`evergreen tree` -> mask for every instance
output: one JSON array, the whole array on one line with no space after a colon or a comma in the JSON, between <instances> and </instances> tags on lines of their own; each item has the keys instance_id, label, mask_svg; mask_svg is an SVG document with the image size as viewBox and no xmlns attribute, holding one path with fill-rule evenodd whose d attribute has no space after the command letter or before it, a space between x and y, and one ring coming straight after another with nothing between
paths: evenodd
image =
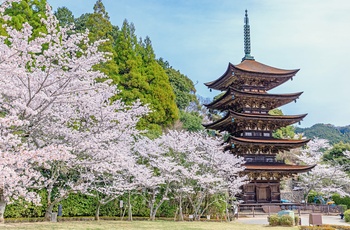
<instances>
[{"instance_id":1,"label":"evergreen tree","mask_svg":"<svg viewBox=\"0 0 350 230\"><path fill-rule=\"evenodd\" d=\"M0 19L0 23L1 25L5 23L19 30L22 29L23 22L28 22L33 28L33 32L32 37L37 37L41 33L46 33L47 31L41 22L41 18L45 17L46 7L47 0L20 0L22 1L12 3L12 7L6 9L4 13L12 18L10 20L5 22L3 19ZM7 35L5 29L0 25L0 35Z\"/></svg>"},{"instance_id":2,"label":"evergreen tree","mask_svg":"<svg viewBox=\"0 0 350 230\"><path fill-rule=\"evenodd\" d=\"M162 66L169 78L170 83L173 89L176 96L176 102L177 106L180 110L184 110L189 106L192 101L198 105L199 105L198 99L197 99L195 94L196 90L194 85L192 81L187 76L183 74L178 70L176 70L169 65L169 62L165 61L161 58L157 62Z\"/></svg>"},{"instance_id":3,"label":"evergreen tree","mask_svg":"<svg viewBox=\"0 0 350 230\"><path fill-rule=\"evenodd\" d=\"M61 27L68 26L68 25L72 25L74 22L74 16L72 12L66 7L59 7L54 13L59 22Z\"/></svg>"},{"instance_id":4,"label":"evergreen tree","mask_svg":"<svg viewBox=\"0 0 350 230\"><path fill-rule=\"evenodd\" d=\"M114 60L116 54L113 47L114 42L114 38L112 37L113 27L110 21L109 22L109 17L101 0L98 0L95 4L93 8L95 13L84 15L81 19L80 30L85 26L85 28L89 29L89 38L91 41L95 41L103 39L107 40L99 46L99 50L104 52L108 52L110 55L110 60L104 63L99 64L94 67L95 69L100 71L107 75L111 79L112 79L114 83L118 83L118 67Z\"/></svg>"},{"instance_id":5,"label":"evergreen tree","mask_svg":"<svg viewBox=\"0 0 350 230\"><path fill-rule=\"evenodd\" d=\"M122 27L117 34L115 46L116 56L115 60L119 68L119 73L120 79L119 86L122 91L119 96L127 103L131 102L138 98L144 103L148 104L153 112L145 119L139 123L139 128L147 128L156 131L160 133L162 127L165 127L171 124L178 119L178 110L175 103L175 96L170 84L169 79L164 70L158 63L155 58L155 56L151 41L148 37L146 39L138 41L135 31L134 25L125 20Z\"/></svg>"}]
</instances>

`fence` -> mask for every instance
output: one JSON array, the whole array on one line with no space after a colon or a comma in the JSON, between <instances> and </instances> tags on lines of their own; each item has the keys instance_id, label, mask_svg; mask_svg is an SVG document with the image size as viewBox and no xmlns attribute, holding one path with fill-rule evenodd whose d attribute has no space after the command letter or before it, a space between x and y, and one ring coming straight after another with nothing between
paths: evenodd
<instances>
[{"instance_id":1,"label":"fence","mask_svg":"<svg viewBox=\"0 0 350 230\"><path fill-rule=\"evenodd\" d=\"M259 215L274 214L282 210L292 210L299 214L297 215L312 213L322 213L330 215L333 214L339 214L343 212L343 207L339 205L331 204L332 205L312 204L289 203L258 203L254 204L240 204L238 207L238 215L254 215L252 216Z\"/></svg>"}]
</instances>

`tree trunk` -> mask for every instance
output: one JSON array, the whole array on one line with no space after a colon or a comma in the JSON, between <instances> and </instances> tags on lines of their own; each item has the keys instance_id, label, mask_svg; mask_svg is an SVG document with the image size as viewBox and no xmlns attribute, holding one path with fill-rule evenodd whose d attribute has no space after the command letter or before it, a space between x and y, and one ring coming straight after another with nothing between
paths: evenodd
<instances>
[{"instance_id":1,"label":"tree trunk","mask_svg":"<svg viewBox=\"0 0 350 230\"><path fill-rule=\"evenodd\" d=\"M6 206L6 202L5 201L1 199L1 195L0 198L0 223L4 223L4 214Z\"/></svg>"},{"instance_id":2,"label":"tree trunk","mask_svg":"<svg viewBox=\"0 0 350 230\"><path fill-rule=\"evenodd\" d=\"M155 217L158 210L165 200L164 198L168 196L168 195L170 184L168 183L164 194L162 198L153 210L153 213L150 214L152 214L151 219L153 222L155 219ZM155 195L154 198L155 200Z\"/></svg>"},{"instance_id":3,"label":"tree trunk","mask_svg":"<svg viewBox=\"0 0 350 230\"><path fill-rule=\"evenodd\" d=\"M51 220L51 216L54 204L50 203L52 204L48 204L48 208L47 206L45 214L45 219L46 221L50 221Z\"/></svg>"},{"instance_id":4,"label":"tree trunk","mask_svg":"<svg viewBox=\"0 0 350 230\"><path fill-rule=\"evenodd\" d=\"M132 212L131 197L131 193L129 190L128 199L128 220L130 221L134 220L132 218Z\"/></svg>"},{"instance_id":5,"label":"tree trunk","mask_svg":"<svg viewBox=\"0 0 350 230\"><path fill-rule=\"evenodd\" d=\"M101 205L101 204L102 203L98 202L95 213L95 220L98 221L99 221L99 213Z\"/></svg>"},{"instance_id":6,"label":"tree trunk","mask_svg":"<svg viewBox=\"0 0 350 230\"><path fill-rule=\"evenodd\" d=\"M179 204L179 217L180 221L184 221L183 211L182 204L182 195L180 195Z\"/></svg>"}]
</instances>

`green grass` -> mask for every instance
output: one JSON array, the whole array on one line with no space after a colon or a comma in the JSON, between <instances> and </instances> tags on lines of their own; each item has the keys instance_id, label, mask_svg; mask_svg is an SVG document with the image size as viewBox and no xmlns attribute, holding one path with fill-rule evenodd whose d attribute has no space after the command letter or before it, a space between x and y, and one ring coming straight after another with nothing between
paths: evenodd
<instances>
[{"instance_id":1,"label":"green grass","mask_svg":"<svg viewBox=\"0 0 350 230\"><path fill-rule=\"evenodd\" d=\"M235 222L184 222L162 221L135 221L131 222L125 221L105 221L76 221L64 222L52 223L48 222L26 223L7 223L0 225L0 230L6 229L6 230L10 229L41 230L70 230L74 229L79 230L105 230L109 229L128 230L199 230L260 230L264 229L279 230L295 230L299 228L295 227L270 227L266 225L256 225L246 224Z\"/></svg>"}]
</instances>

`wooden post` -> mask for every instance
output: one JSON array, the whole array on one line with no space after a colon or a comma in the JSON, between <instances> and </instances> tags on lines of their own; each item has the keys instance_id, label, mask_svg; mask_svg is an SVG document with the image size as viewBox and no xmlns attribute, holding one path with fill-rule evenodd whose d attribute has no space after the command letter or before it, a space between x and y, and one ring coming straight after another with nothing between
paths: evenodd
<instances>
[{"instance_id":1,"label":"wooden post","mask_svg":"<svg viewBox=\"0 0 350 230\"><path fill-rule=\"evenodd\" d=\"M255 217L254 206L252 206L253 217Z\"/></svg>"},{"instance_id":2,"label":"wooden post","mask_svg":"<svg viewBox=\"0 0 350 230\"><path fill-rule=\"evenodd\" d=\"M327 205L327 215L329 215L329 205Z\"/></svg>"},{"instance_id":3,"label":"wooden post","mask_svg":"<svg viewBox=\"0 0 350 230\"><path fill-rule=\"evenodd\" d=\"M298 207L298 214L300 218L301 214L301 209L300 211L301 207L299 205Z\"/></svg>"},{"instance_id":4,"label":"wooden post","mask_svg":"<svg viewBox=\"0 0 350 230\"><path fill-rule=\"evenodd\" d=\"M270 206L268 206L268 216L270 216Z\"/></svg>"}]
</instances>

